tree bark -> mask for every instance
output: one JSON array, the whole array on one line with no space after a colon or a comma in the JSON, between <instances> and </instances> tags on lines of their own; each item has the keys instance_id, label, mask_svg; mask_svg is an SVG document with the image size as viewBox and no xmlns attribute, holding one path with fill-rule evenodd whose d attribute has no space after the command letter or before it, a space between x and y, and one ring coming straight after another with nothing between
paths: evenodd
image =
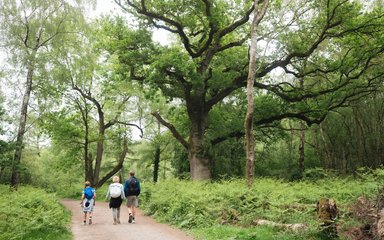
<instances>
[{"instance_id":1,"label":"tree bark","mask_svg":"<svg viewBox=\"0 0 384 240\"><path fill-rule=\"evenodd\" d=\"M79 109L81 113L84 126L85 130L84 135L84 144L83 148L84 152L83 151L84 171L84 180L87 181L94 182L93 169L93 157L91 153L89 151L89 132L88 115L88 111L87 104L85 98L83 98L84 104L84 109L81 104L77 99L76 102L77 106Z\"/></svg>"},{"instance_id":2,"label":"tree bark","mask_svg":"<svg viewBox=\"0 0 384 240\"><path fill-rule=\"evenodd\" d=\"M155 142L155 147L154 162L153 177L153 181L156 183L158 180L159 173L160 155L161 155L160 140L158 139ZM161 132L161 125L160 121L157 121L157 138L161 137L160 136Z\"/></svg>"},{"instance_id":3,"label":"tree bark","mask_svg":"<svg viewBox=\"0 0 384 240\"><path fill-rule=\"evenodd\" d=\"M301 123L300 137L299 152L298 168L298 172L301 178L303 176L305 167L304 163L305 161L305 127L303 123Z\"/></svg>"},{"instance_id":4,"label":"tree bark","mask_svg":"<svg viewBox=\"0 0 384 240\"><path fill-rule=\"evenodd\" d=\"M192 180L206 180L211 179L212 174L211 171L211 167L212 163L211 159L206 151L205 145L205 135L208 113L204 104L201 96L195 96L189 98L187 102L187 108L189 117L191 121L191 126L190 131L189 138L188 142L183 138L173 125L167 122L156 112L151 113L159 122L170 130L175 138L185 147L188 152L188 158L190 166L190 174Z\"/></svg>"},{"instance_id":5,"label":"tree bark","mask_svg":"<svg viewBox=\"0 0 384 240\"><path fill-rule=\"evenodd\" d=\"M94 181L97 185L99 181L101 164L103 156L104 149L105 129L104 115L103 111L99 111L99 129L96 154L95 164L94 173Z\"/></svg>"},{"instance_id":6,"label":"tree bark","mask_svg":"<svg viewBox=\"0 0 384 240\"><path fill-rule=\"evenodd\" d=\"M248 186L252 185L254 177L254 164L255 160L254 139L253 125L254 105L254 84L257 70L256 61L257 39L257 29L258 25L265 14L266 10L268 6L269 0L264 0L262 8L260 10L259 5L262 1L258 0L254 0L254 17L251 28L251 44L249 52L250 58L248 67L247 88L247 111L244 124L245 132L246 156L246 167L245 172L247 184Z\"/></svg>"},{"instance_id":7,"label":"tree bark","mask_svg":"<svg viewBox=\"0 0 384 240\"><path fill-rule=\"evenodd\" d=\"M128 152L128 146L127 139L124 139L123 142L123 147L119 156L118 161L115 167L108 172L103 178L96 182L95 187L98 188L102 186L105 182L122 169L125 158Z\"/></svg>"},{"instance_id":8,"label":"tree bark","mask_svg":"<svg viewBox=\"0 0 384 240\"><path fill-rule=\"evenodd\" d=\"M27 74L26 84L20 114L19 123L16 142L16 147L13 160L12 167L11 186L16 187L20 182L20 171L19 167L21 160L23 145L25 131L28 113L28 109L29 101L32 90L33 80L33 76L35 68L35 64L37 49L33 49L33 51L29 60Z\"/></svg>"},{"instance_id":9,"label":"tree bark","mask_svg":"<svg viewBox=\"0 0 384 240\"><path fill-rule=\"evenodd\" d=\"M155 150L154 159L154 164L153 181L156 183L158 180L159 171L160 155L160 147L161 146L157 145Z\"/></svg>"},{"instance_id":10,"label":"tree bark","mask_svg":"<svg viewBox=\"0 0 384 240\"><path fill-rule=\"evenodd\" d=\"M207 180L211 178L211 161L208 155L205 151L204 143L205 135L205 125L206 117L202 117L204 118L200 118L199 117L200 121L196 120L192 121L192 126L190 132L189 140L188 157L190 165L191 179L194 180Z\"/></svg>"}]
</instances>

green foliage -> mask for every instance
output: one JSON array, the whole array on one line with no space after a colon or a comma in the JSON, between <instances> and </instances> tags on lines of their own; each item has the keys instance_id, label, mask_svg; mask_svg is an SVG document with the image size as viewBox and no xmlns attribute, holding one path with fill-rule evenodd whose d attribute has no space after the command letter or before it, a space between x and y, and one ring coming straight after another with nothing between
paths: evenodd
<instances>
[{"instance_id":1,"label":"green foliage","mask_svg":"<svg viewBox=\"0 0 384 240\"><path fill-rule=\"evenodd\" d=\"M311 232L303 233L297 233L281 231L281 229L273 227L264 227L242 228L231 226L221 225L223 226L216 226L204 228L199 228L192 230L192 234L196 236L196 239L207 240L227 239L234 240L312 240L316 239Z\"/></svg>"},{"instance_id":2,"label":"green foliage","mask_svg":"<svg viewBox=\"0 0 384 240\"><path fill-rule=\"evenodd\" d=\"M0 174L0 183L8 183L10 179L11 170L14 151L14 144L1 140L0 141L0 169L1 167Z\"/></svg>"},{"instance_id":3,"label":"green foliage","mask_svg":"<svg viewBox=\"0 0 384 240\"><path fill-rule=\"evenodd\" d=\"M8 186L4 185L0 185L0 229L2 229L0 233L0 239L18 240L25 239L37 240L40 239L65 240L71 239L71 236L66 227L70 221L70 215L58 201L58 198L53 194L48 194L43 190L30 187L26 187L20 186L17 191L10 191Z\"/></svg>"},{"instance_id":4,"label":"green foliage","mask_svg":"<svg viewBox=\"0 0 384 240\"><path fill-rule=\"evenodd\" d=\"M328 178L316 181L305 181L289 183L284 181L265 178L256 179L252 188L248 189L244 180L224 180L220 182L196 182L173 180L162 181L156 184L143 183L142 206L147 214L152 215L159 220L184 228L189 229L202 239L316 239L318 223L315 211L315 205L322 196L335 199L341 214L341 224L351 226L358 223L351 215L349 206L354 203L359 196L364 196L368 198L372 198L383 181L379 173L366 175L365 180L355 179ZM298 233L288 232L280 228L261 227L252 228L253 220L264 219L280 223L305 223L309 229Z\"/></svg>"},{"instance_id":5,"label":"green foliage","mask_svg":"<svg viewBox=\"0 0 384 240\"><path fill-rule=\"evenodd\" d=\"M24 161L28 169L30 169L31 175L29 183L51 193L56 193L59 197L75 198L79 198L79 194L81 193L81 186L83 186L84 179L82 165L75 161L68 153L69 149L60 151L55 147L49 148L51 149L42 150L39 156L30 152L26 152L27 157L25 157Z\"/></svg>"}]
</instances>

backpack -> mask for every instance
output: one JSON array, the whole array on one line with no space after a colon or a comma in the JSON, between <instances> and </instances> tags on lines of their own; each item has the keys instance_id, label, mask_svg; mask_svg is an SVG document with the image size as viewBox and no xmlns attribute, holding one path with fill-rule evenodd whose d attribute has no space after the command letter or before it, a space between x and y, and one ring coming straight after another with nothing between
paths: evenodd
<instances>
[{"instance_id":1,"label":"backpack","mask_svg":"<svg viewBox=\"0 0 384 240\"><path fill-rule=\"evenodd\" d=\"M125 195L128 196L131 194L132 195L137 195L139 191L138 186L138 181L135 177L131 177L128 181L128 186L127 186Z\"/></svg>"},{"instance_id":2,"label":"backpack","mask_svg":"<svg viewBox=\"0 0 384 240\"><path fill-rule=\"evenodd\" d=\"M84 194L86 199L87 198L89 200L93 198L94 194L93 188L89 187L88 187L84 189Z\"/></svg>"},{"instance_id":3,"label":"backpack","mask_svg":"<svg viewBox=\"0 0 384 240\"><path fill-rule=\"evenodd\" d=\"M121 187L118 185L111 185L110 191L110 195L112 198L116 198L121 196Z\"/></svg>"}]
</instances>

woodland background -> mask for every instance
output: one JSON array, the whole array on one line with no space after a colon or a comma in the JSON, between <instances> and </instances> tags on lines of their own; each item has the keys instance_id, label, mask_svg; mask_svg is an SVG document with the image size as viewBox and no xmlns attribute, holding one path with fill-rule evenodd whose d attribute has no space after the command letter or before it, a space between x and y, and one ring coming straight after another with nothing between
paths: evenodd
<instances>
[{"instance_id":1,"label":"woodland background","mask_svg":"<svg viewBox=\"0 0 384 240\"><path fill-rule=\"evenodd\" d=\"M88 15L97 2L91 1L34 0L28 1L3 0L0 4L0 41L2 65L0 71L2 89L1 99L0 183L13 186L30 185L67 196L76 196L84 180L90 180L97 189L105 186L114 174L126 177L129 170L134 170L142 182L150 184L175 179L208 180L212 183L235 179L259 180L266 177L283 181L313 181L335 177L356 178L369 175L380 182L380 170L384 161L384 90L383 86L384 16L382 1L319 0L272 1L180 0L168 1L146 0L117 0L113 2L121 11L93 18ZM254 169L246 163L246 152L244 120L247 112L247 80L250 67L254 67L252 96L253 110ZM159 42L155 33L160 30L168 32L168 42ZM251 46L255 46L255 62L250 61ZM262 16L258 21L254 21L254 16Z\"/></svg>"}]
</instances>

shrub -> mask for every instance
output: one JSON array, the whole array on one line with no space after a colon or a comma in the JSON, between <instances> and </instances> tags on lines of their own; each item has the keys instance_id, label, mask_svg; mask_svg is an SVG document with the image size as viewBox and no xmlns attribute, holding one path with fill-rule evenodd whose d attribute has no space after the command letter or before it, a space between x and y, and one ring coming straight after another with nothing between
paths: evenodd
<instances>
[{"instance_id":1,"label":"shrub","mask_svg":"<svg viewBox=\"0 0 384 240\"><path fill-rule=\"evenodd\" d=\"M364 181L359 179L331 177L314 181L305 180L296 182L288 182L281 180L266 178L255 179L253 187L247 188L244 180L233 179L217 182L168 180L154 184L147 183L143 184L143 193L141 197L141 206L147 214L155 216L158 220L198 232L198 235L203 235L204 229L211 232L213 228L221 226L241 227L245 230L233 231L240 237L242 231L249 232L255 219L264 219L280 223L304 223L308 225L308 229L300 236L290 232L286 239L318 239L316 235L319 224L315 211L316 203L322 196L335 199L342 216L344 225L357 225L357 221L348 214L349 207L360 196L372 198L383 181L382 174L378 171L374 176L366 177ZM274 233L270 239L281 239L279 233ZM222 239L238 239L232 235ZM277 231L266 227L263 231ZM278 232L285 232L282 228Z\"/></svg>"},{"instance_id":2,"label":"shrub","mask_svg":"<svg viewBox=\"0 0 384 240\"><path fill-rule=\"evenodd\" d=\"M70 215L60 204L56 195L47 193L43 190L27 186L20 186L17 191L10 191L9 187L5 185L0 185L0 229L2 229L0 233L0 239L16 240L19 239L70 239L70 234L66 227L70 221Z\"/></svg>"}]
</instances>

